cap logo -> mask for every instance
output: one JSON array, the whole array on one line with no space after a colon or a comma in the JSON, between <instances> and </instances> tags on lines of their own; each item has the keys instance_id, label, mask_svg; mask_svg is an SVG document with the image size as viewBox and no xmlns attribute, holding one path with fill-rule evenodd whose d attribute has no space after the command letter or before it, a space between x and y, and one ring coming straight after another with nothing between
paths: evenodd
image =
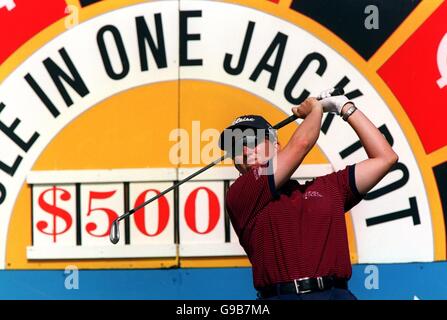
<instances>
[{"instance_id":1,"label":"cap logo","mask_svg":"<svg viewBox=\"0 0 447 320\"><path fill-rule=\"evenodd\" d=\"M241 122L248 122L246 121L252 122L256 120L254 118L244 117L240 117L242 118L238 118L231 124L234 125Z\"/></svg>"}]
</instances>

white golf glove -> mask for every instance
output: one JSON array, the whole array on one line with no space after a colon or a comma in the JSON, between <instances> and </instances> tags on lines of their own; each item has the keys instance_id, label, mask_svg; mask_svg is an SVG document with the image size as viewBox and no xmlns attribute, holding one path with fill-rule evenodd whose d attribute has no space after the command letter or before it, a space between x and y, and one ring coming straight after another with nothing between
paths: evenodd
<instances>
[{"instance_id":1,"label":"white golf glove","mask_svg":"<svg viewBox=\"0 0 447 320\"><path fill-rule=\"evenodd\" d=\"M346 103L351 102L346 96L342 95L335 96L331 96L332 92L333 92L333 88L331 88L320 93L320 94L317 98L321 103L323 107L323 112L331 112L340 115L341 111L343 107Z\"/></svg>"}]
</instances>

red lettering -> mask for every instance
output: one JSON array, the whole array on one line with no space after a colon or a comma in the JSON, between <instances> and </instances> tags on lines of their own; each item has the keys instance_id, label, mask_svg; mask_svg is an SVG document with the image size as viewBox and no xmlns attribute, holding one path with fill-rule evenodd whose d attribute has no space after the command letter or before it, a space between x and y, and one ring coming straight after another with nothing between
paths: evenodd
<instances>
[{"instance_id":1,"label":"red lettering","mask_svg":"<svg viewBox=\"0 0 447 320\"><path fill-rule=\"evenodd\" d=\"M169 219L169 205L167 199L163 196L158 199L158 227L155 233L151 234L147 231L145 223L145 216L146 212L144 207L139 210L134 214L135 222L137 227L140 232L147 236L152 237L156 236L162 233L165 229L168 223ZM135 203L135 207L141 205L146 199L146 197L149 192L153 192L157 195L161 193L157 190L153 189L149 189L140 194L137 199Z\"/></svg>"},{"instance_id":2,"label":"red lettering","mask_svg":"<svg viewBox=\"0 0 447 320\"><path fill-rule=\"evenodd\" d=\"M185 204L185 219L188 226L193 232L200 234L206 234L211 232L216 226L218 222L220 214L220 206L218 198L214 192L208 188L204 187L199 187L194 190L188 197ZM207 229L201 233L197 228L196 219L196 201L197 195L200 190L206 191L208 196L208 206L209 220Z\"/></svg>"},{"instance_id":3,"label":"red lettering","mask_svg":"<svg viewBox=\"0 0 447 320\"><path fill-rule=\"evenodd\" d=\"M93 212L100 211L106 214L108 219L108 225L105 233L101 234L95 234L91 232L97 229L97 224L93 222L88 223L86 226L86 232L95 237L103 237L108 236L110 232L110 228L114 220L118 218L118 214L114 211L108 208L92 208L92 204L93 200L98 199L107 199L113 196L116 192L116 190L108 192L97 192L91 191L89 194L89 202L87 216L90 216Z\"/></svg>"},{"instance_id":4,"label":"red lettering","mask_svg":"<svg viewBox=\"0 0 447 320\"><path fill-rule=\"evenodd\" d=\"M41 221L37 222L36 226L39 231L45 234L53 236L53 242L56 243L57 239L57 235L61 235L69 230L72 224L72 216L66 211L62 209L57 206L57 192L60 191L61 193L59 199L63 201L67 201L70 200L71 196L67 190L53 186L53 187L44 191L40 194L38 199L38 203L41 209L47 212L53 216L52 228L48 232L49 224L45 221ZM65 228L59 231L57 229L57 218L62 219L65 223ZM46 202L44 197L48 192L52 192L52 204Z\"/></svg>"}]
</instances>

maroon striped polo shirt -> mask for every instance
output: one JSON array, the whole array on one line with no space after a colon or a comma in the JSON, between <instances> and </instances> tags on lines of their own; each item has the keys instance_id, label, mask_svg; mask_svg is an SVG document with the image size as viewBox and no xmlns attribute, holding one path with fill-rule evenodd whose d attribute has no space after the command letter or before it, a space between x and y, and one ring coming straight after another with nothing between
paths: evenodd
<instances>
[{"instance_id":1,"label":"maroon striped polo shirt","mask_svg":"<svg viewBox=\"0 0 447 320\"><path fill-rule=\"evenodd\" d=\"M226 202L229 215L239 239L249 258L253 268L253 281L256 288L300 278L333 275L349 279L352 273L344 213L356 205L362 198L355 185L355 165L301 184L291 179L276 191L272 175L261 175L258 169L253 169L241 176L232 184L227 193Z\"/></svg>"}]
</instances>

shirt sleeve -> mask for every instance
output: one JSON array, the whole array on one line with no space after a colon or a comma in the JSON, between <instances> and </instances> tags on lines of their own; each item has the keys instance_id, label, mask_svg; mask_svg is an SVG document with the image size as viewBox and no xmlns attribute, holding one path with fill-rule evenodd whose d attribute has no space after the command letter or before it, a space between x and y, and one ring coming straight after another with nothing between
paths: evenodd
<instances>
[{"instance_id":1,"label":"shirt sleeve","mask_svg":"<svg viewBox=\"0 0 447 320\"><path fill-rule=\"evenodd\" d=\"M355 164L347 166L345 169L336 172L335 174L337 179L337 183L340 191L344 199L344 211L346 212L350 210L355 206L363 199L364 195L359 193L355 182Z\"/></svg>"},{"instance_id":2,"label":"shirt sleeve","mask_svg":"<svg viewBox=\"0 0 447 320\"><path fill-rule=\"evenodd\" d=\"M261 175L257 169L253 169L238 178L230 187L227 193L226 200L227 209L236 232L239 236L240 231L246 226L248 222L252 220L268 203L274 199L277 194L275 188L273 175L262 174Z\"/></svg>"}]
</instances>

